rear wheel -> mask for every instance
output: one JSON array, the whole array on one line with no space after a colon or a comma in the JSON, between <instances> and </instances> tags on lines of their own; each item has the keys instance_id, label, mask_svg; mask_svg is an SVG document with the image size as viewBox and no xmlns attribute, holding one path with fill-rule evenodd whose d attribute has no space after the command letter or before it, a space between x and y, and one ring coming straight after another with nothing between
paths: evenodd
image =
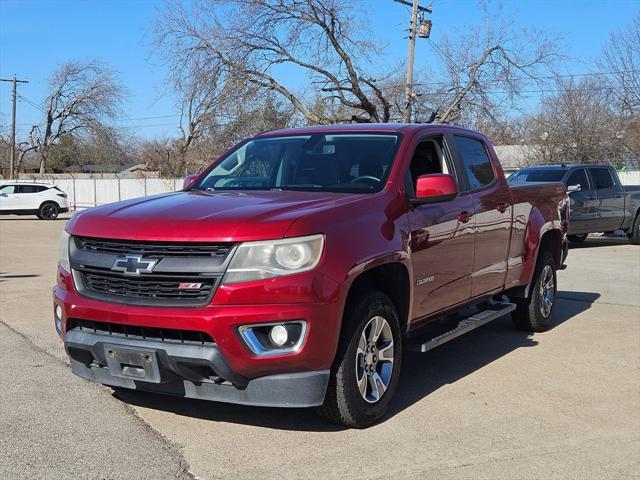
<instances>
[{"instance_id":1,"label":"rear wheel","mask_svg":"<svg viewBox=\"0 0 640 480\"><path fill-rule=\"evenodd\" d=\"M572 243L582 243L587 240L588 234L580 234L578 235L569 235L567 236L568 240Z\"/></svg>"},{"instance_id":2,"label":"rear wheel","mask_svg":"<svg viewBox=\"0 0 640 480\"><path fill-rule=\"evenodd\" d=\"M58 216L59 212L59 208L57 204L53 202L46 202L39 208L38 218L45 220L55 220Z\"/></svg>"},{"instance_id":3,"label":"rear wheel","mask_svg":"<svg viewBox=\"0 0 640 480\"><path fill-rule=\"evenodd\" d=\"M638 213L635 219L633 224L632 229L628 234L631 243L635 245L640 245L640 213Z\"/></svg>"},{"instance_id":4,"label":"rear wheel","mask_svg":"<svg viewBox=\"0 0 640 480\"><path fill-rule=\"evenodd\" d=\"M513 321L517 328L527 331L540 332L548 330L551 324L556 303L557 291L556 263L552 254L546 251L542 252L535 270L528 298L516 301L517 308L512 314Z\"/></svg>"},{"instance_id":5,"label":"rear wheel","mask_svg":"<svg viewBox=\"0 0 640 480\"><path fill-rule=\"evenodd\" d=\"M347 308L344 320L344 326L324 402L317 410L320 415L331 422L348 427L363 428L369 426L383 417L396 390L400 369L402 350L402 344L399 320L395 307L389 298L381 292L371 292L355 299Z\"/></svg>"}]
</instances>

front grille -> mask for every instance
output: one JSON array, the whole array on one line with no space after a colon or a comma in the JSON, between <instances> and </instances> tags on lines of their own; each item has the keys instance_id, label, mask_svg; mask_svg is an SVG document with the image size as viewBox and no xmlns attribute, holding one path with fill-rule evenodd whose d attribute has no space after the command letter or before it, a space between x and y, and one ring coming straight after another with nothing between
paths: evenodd
<instances>
[{"instance_id":1,"label":"front grille","mask_svg":"<svg viewBox=\"0 0 640 480\"><path fill-rule=\"evenodd\" d=\"M108 336L122 338L128 338L136 340L147 340L161 342L196 345L211 346L215 344L210 335L204 332L185 330L136 326L71 318L67 322L67 331L75 329L92 333Z\"/></svg>"},{"instance_id":2,"label":"front grille","mask_svg":"<svg viewBox=\"0 0 640 480\"><path fill-rule=\"evenodd\" d=\"M232 244L224 244L173 242L152 242L121 240L106 239L83 237L75 237L77 249L91 252L112 254L119 255L137 255L149 257L162 257L166 256L179 257L226 257L232 248Z\"/></svg>"},{"instance_id":3,"label":"front grille","mask_svg":"<svg viewBox=\"0 0 640 480\"><path fill-rule=\"evenodd\" d=\"M84 293L90 296L108 296L111 301L120 298L124 303L128 303L188 306L205 305L210 299L215 289L218 278L189 275L143 275L136 277L130 277L114 272L104 270L83 268L80 272Z\"/></svg>"},{"instance_id":4,"label":"front grille","mask_svg":"<svg viewBox=\"0 0 640 480\"><path fill-rule=\"evenodd\" d=\"M211 300L228 264L235 246L231 243L175 242L120 240L73 236L74 242L70 251L70 258L75 281L79 291L82 295L99 300L118 303L148 306L198 307L207 305ZM149 271L135 272L123 272L114 268L115 263L130 256L139 257L143 260L152 260L153 267Z\"/></svg>"}]
</instances>

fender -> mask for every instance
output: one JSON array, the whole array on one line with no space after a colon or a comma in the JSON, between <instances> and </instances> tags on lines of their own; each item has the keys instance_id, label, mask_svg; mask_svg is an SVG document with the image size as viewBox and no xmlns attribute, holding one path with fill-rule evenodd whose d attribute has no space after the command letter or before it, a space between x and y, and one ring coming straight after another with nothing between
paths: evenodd
<instances>
[{"instance_id":1,"label":"fender","mask_svg":"<svg viewBox=\"0 0 640 480\"><path fill-rule=\"evenodd\" d=\"M560 239L562 236L562 226L560 220L553 220L545 221L543 214L537 207L533 207L528 220L525 232L522 256L523 261L519 278L520 287L517 287L511 290L510 294L515 297L524 298L528 296L530 284L532 280L537 261L542 238L550 231L558 231ZM557 260L561 258L562 245L560 241L553 253Z\"/></svg>"},{"instance_id":2,"label":"fender","mask_svg":"<svg viewBox=\"0 0 640 480\"><path fill-rule=\"evenodd\" d=\"M353 266L347 273L342 285L340 312L340 326L342 329L342 320L349 292L353 284L360 276L377 267L390 264L401 264L405 267L409 281L409 303L407 306L407 312L408 318L411 318L413 305L414 285L413 270L411 267L411 262L409 252L400 250L390 252L368 259L362 261Z\"/></svg>"}]
</instances>

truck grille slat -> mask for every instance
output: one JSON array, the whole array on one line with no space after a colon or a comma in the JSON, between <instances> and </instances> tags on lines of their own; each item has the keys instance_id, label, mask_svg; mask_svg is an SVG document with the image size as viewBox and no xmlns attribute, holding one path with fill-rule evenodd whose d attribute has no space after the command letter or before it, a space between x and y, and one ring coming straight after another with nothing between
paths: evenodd
<instances>
[{"instance_id":1,"label":"truck grille slat","mask_svg":"<svg viewBox=\"0 0 640 480\"><path fill-rule=\"evenodd\" d=\"M136 241L103 239L84 237L74 237L76 240L76 245L78 249L92 252L122 255L167 256L188 256L211 257L226 257L231 249L231 244L225 244L187 243L161 242L144 242Z\"/></svg>"},{"instance_id":2,"label":"truck grille slat","mask_svg":"<svg viewBox=\"0 0 640 480\"><path fill-rule=\"evenodd\" d=\"M67 330L89 331L95 334L103 335L113 337L121 337L135 339L143 339L152 341L209 346L215 344L210 335L205 332L186 330L136 326L104 322L100 322L74 318L69 318L68 323Z\"/></svg>"}]
</instances>

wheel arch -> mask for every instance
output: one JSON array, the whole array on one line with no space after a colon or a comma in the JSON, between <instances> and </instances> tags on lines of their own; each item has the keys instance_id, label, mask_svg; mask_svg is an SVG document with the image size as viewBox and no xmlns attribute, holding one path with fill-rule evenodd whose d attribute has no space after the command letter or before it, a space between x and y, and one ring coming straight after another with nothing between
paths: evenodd
<instances>
[{"instance_id":1,"label":"wheel arch","mask_svg":"<svg viewBox=\"0 0 640 480\"><path fill-rule=\"evenodd\" d=\"M348 305L359 295L370 290L377 290L386 294L394 304L399 317L401 329L405 333L407 326L410 312L411 294L411 289L410 270L404 261L387 261L387 262L376 264L364 269L355 275L349 286L345 301L343 312L347 309ZM342 324L341 330L345 327Z\"/></svg>"}]
</instances>

